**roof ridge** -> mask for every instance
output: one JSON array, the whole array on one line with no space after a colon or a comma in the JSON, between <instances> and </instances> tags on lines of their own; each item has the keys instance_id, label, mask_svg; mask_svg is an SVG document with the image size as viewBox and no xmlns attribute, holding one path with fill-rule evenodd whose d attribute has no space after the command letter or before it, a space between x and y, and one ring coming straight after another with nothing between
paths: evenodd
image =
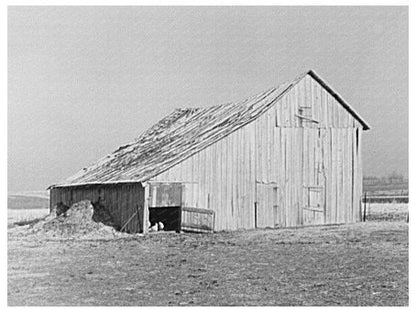
<instances>
[{"instance_id":1,"label":"roof ridge","mask_svg":"<svg viewBox=\"0 0 416 312\"><path fill-rule=\"evenodd\" d=\"M369 130L370 128L369 124L360 116L344 98L330 85L313 70L311 69L305 74L308 74L313 78L325 89L347 110L350 114L362 124L363 128L363 130Z\"/></svg>"},{"instance_id":2,"label":"roof ridge","mask_svg":"<svg viewBox=\"0 0 416 312\"><path fill-rule=\"evenodd\" d=\"M193 155L205 149L257 119L267 111L301 80L308 74L324 87L329 89L346 109L361 122L366 125L345 101L322 80L311 68L292 80L285 81L271 88L239 101L200 107L193 107L177 108L144 131L130 143L122 145L116 150L86 168L81 170L61 183L56 184L49 187L55 187L73 185L119 183L146 181L159 174L177 165Z\"/></svg>"}]
</instances>

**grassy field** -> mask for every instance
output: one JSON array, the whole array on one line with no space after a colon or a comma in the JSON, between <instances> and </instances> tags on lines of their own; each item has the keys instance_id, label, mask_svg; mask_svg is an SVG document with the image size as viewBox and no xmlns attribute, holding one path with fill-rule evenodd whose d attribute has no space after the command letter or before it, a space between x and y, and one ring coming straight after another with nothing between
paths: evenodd
<instances>
[{"instance_id":1,"label":"grassy field","mask_svg":"<svg viewBox=\"0 0 416 312\"><path fill-rule=\"evenodd\" d=\"M45 196L41 195L21 194L14 194L12 195L8 195L8 209L44 209L49 207L49 198Z\"/></svg>"},{"instance_id":2,"label":"grassy field","mask_svg":"<svg viewBox=\"0 0 416 312\"><path fill-rule=\"evenodd\" d=\"M367 221L406 221L408 216L408 203L367 203Z\"/></svg>"},{"instance_id":3,"label":"grassy field","mask_svg":"<svg viewBox=\"0 0 416 312\"><path fill-rule=\"evenodd\" d=\"M43 208L39 209L8 209L8 224L9 226L17 222L25 222L44 217L49 214L49 209L47 208Z\"/></svg>"},{"instance_id":4,"label":"grassy field","mask_svg":"<svg viewBox=\"0 0 416 312\"><path fill-rule=\"evenodd\" d=\"M12 306L21 305L135 305L158 306L174 305L201 306L234 305L327 306L345 305L352 306L395 306L408 305L408 224L402 221L384 222L373 222L336 226L311 227L295 229L272 229L200 234L159 232L146 236L135 236L113 239L69 240L46 240L35 235L26 235L23 227L9 228L8 253L8 304Z\"/></svg>"}]
</instances>

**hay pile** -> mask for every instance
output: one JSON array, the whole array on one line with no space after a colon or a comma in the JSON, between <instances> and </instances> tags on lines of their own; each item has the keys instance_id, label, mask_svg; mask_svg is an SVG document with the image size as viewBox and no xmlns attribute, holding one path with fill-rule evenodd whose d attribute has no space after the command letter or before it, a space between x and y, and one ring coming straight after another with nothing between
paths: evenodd
<instances>
[{"instance_id":1,"label":"hay pile","mask_svg":"<svg viewBox=\"0 0 416 312\"><path fill-rule=\"evenodd\" d=\"M33 234L58 238L110 238L124 234L125 235L129 234L117 232L114 227L111 216L101 205L93 205L88 199L74 204L69 208L61 205L57 205L50 214L44 219L34 224L31 228Z\"/></svg>"}]
</instances>

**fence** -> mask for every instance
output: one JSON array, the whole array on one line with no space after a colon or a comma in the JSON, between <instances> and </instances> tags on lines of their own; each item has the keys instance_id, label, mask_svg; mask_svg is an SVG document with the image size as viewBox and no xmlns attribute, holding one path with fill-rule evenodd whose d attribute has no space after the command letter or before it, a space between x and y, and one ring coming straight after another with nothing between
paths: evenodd
<instances>
[{"instance_id":1,"label":"fence","mask_svg":"<svg viewBox=\"0 0 416 312\"><path fill-rule=\"evenodd\" d=\"M364 194L361 199L362 211L362 222L371 221L393 221L406 220L408 223L409 217L408 207L409 195L377 195L365 193ZM385 204L398 204L396 205L383 205ZM372 208L370 213L370 207Z\"/></svg>"}]
</instances>

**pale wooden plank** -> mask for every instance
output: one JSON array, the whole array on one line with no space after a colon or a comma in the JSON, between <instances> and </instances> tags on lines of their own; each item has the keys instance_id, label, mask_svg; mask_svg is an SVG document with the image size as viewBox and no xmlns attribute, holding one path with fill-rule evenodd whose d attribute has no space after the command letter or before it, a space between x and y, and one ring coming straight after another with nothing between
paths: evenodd
<instances>
[{"instance_id":1,"label":"pale wooden plank","mask_svg":"<svg viewBox=\"0 0 416 312\"><path fill-rule=\"evenodd\" d=\"M344 130L344 155L345 159L344 170L345 184L344 189L345 193L344 198L344 204L346 212L346 221L347 223L351 223L351 208L350 204L351 192L350 193L351 187L351 183L350 178L351 174L350 167L350 156L349 143L348 128L346 127L342 130Z\"/></svg>"},{"instance_id":2,"label":"pale wooden plank","mask_svg":"<svg viewBox=\"0 0 416 312\"><path fill-rule=\"evenodd\" d=\"M346 188L346 165L347 158L346 160L345 145L345 128L341 128L340 130L341 154L342 159L341 164L341 169L342 175L341 180L342 182L341 187L341 191L340 195L341 199L340 212L343 218L343 223L347 223L347 211L345 202Z\"/></svg>"},{"instance_id":3,"label":"pale wooden plank","mask_svg":"<svg viewBox=\"0 0 416 312\"><path fill-rule=\"evenodd\" d=\"M294 129L292 128L293 129L289 129L289 148L290 152L289 171L290 193L290 199L291 219L291 225L294 226L296 225L296 212L295 191L295 177L294 150Z\"/></svg>"},{"instance_id":4,"label":"pale wooden plank","mask_svg":"<svg viewBox=\"0 0 416 312\"><path fill-rule=\"evenodd\" d=\"M299 107L307 107L309 102L307 98L307 81L306 76L302 81L298 83L299 87L298 103ZM302 120L299 120L300 126L303 127L309 127L309 123Z\"/></svg>"},{"instance_id":5,"label":"pale wooden plank","mask_svg":"<svg viewBox=\"0 0 416 312\"><path fill-rule=\"evenodd\" d=\"M328 118L328 104L326 90L321 87L321 98L323 110L323 119L322 124L323 122L323 127L327 128L329 127Z\"/></svg>"},{"instance_id":6,"label":"pale wooden plank","mask_svg":"<svg viewBox=\"0 0 416 312\"><path fill-rule=\"evenodd\" d=\"M352 197L353 205L354 217L354 221L357 222L361 220L360 209L361 204L360 203L360 199L358 193L357 177L358 173L358 168L356 138L355 131L357 131L353 128L351 129L352 141L352 148L353 154L352 152L353 166L353 199Z\"/></svg>"},{"instance_id":7,"label":"pale wooden plank","mask_svg":"<svg viewBox=\"0 0 416 312\"><path fill-rule=\"evenodd\" d=\"M337 213L338 219L340 223L345 223L345 218L343 211L343 177L344 179L343 172L343 146L342 133L342 129L337 129L337 135L338 133L337 139L338 149L337 154L338 164L337 168L338 172L337 193L338 204L337 207Z\"/></svg>"},{"instance_id":8,"label":"pale wooden plank","mask_svg":"<svg viewBox=\"0 0 416 312\"><path fill-rule=\"evenodd\" d=\"M334 128L330 128L331 138L331 193L331 205L332 223L337 223L337 192L336 186L337 176L337 153L336 130L338 130Z\"/></svg>"},{"instance_id":9,"label":"pale wooden plank","mask_svg":"<svg viewBox=\"0 0 416 312\"><path fill-rule=\"evenodd\" d=\"M289 198L290 220L290 224L291 226L295 226L295 222L296 218L294 206L295 205L294 198L294 169L293 171L294 166L293 162L294 158L293 152L294 148L293 143L293 129L288 129L288 148L289 154L288 152L289 157L288 164L289 189Z\"/></svg>"},{"instance_id":10,"label":"pale wooden plank","mask_svg":"<svg viewBox=\"0 0 416 312\"><path fill-rule=\"evenodd\" d=\"M287 129L282 129L282 138L283 156L283 183L284 187L285 209L285 226L290 226L289 219L290 206L289 197L289 192L288 173L288 169L287 171L288 163L288 157L287 136Z\"/></svg>"},{"instance_id":11,"label":"pale wooden plank","mask_svg":"<svg viewBox=\"0 0 416 312\"><path fill-rule=\"evenodd\" d=\"M323 128L324 138L324 166L325 188L325 195L326 193L325 202L326 218L325 223L330 224L331 222L331 211L330 207L331 203L331 193L329 187L330 189L331 181L331 159L330 155L331 155L330 137L329 128L325 128L324 130Z\"/></svg>"},{"instance_id":12,"label":"pale wooden plank","mask_svg":"<svg viewBox=\"0 0 416 312\"><path fill-rule=\"evenodd\" d=\"M351 175L350 164L350 157L349 142L348 129L349 128L345 127L343 128L344 156L345 161L344 166L344 206L346 218L346 223L351 223L351 213L350 215L351 209L350 203L351 193L351 183L350 179Z\"/></svg>"},{"instance_id":13,"label":"pale wooden plank","mask_svg":"<svg viewBox=\"0 0 416 312\"><path fill-rule=\"evenodd\" d=\"M357 159L357 182L358 188L357 193L360 199L361 199L362 193L362 150L362 145L361 134L362 128L357 128L358 134L358 140Z\"/></svg>"},{"instance_id":14,"label":"pale wooden plank","mask_svg":"<svg viewBox=\"0 0 416 312\"><path fill-rule=\"evenodd\" d=\"M343 130L344 155L344 198L345 222L347 223L351 223L351 218L350 213L351 209L350 204L350 196L351 198L350 189L351 184L350 181L350 175L351 173L349 169L350 167L350 160L349 158L350 154L349 147L348 128L344 127Z\"/></svg>"},{"instance_id":15,"label":"pale wooden plank","mask_svg":"<svg viewBox=\"0 0 416 312\"><path fill-rule=\"evenodd\" d=\"M227 204L230 208L230 210L231 220L230 220L233 230L237 229L237 217L235 209L233 202L233 165L234 159L231 157L233 156L232 151L233 147L232 142L233 144L234 135L228 137L227 146L227 191Z\"/></svg>"},{"instance_id":16,"label":"pale wooden plank","mask_svg":"<svg viewBox=\"0 0 416 312\"><path fill-rule=\"evenodd\" d=\"M303 150L303 130L302 128L298 128L296 129L297 135L297 150L296 148L297 160L296 164L297 176L296 188L297 196L297 225L301 225L302 223L302 200L303 190L302 186L303 182L302 166Z\"/></svg>"},{"instance_id":17,"label":"pale wooden plank","mask_svg":"<svg viewBox=\"0 0 416 312\"><path fill-rule=\"evenodd\" d=\"M242 153L240 146L242 132L239 132L236 140L235 159L235 171L236 175L235 182L236 183L235 188L235 201L238 208L239 214L239 228L246 228L245 222L247 211L247 205L244 205L244 202L240 199L240 195L242 190L243 185L241 181L242 179L242 175L240 167L240 164L238 160L239 155ZM248 145L248 150L249 148L248 154L251 156L252 150L251 139ZM252 170L254 168L249 168ZM247 130L244 131L247 132ZM247 137L250 138L250 136Z\"/></svg>"},{"instance_id":18,"label":"pale wooden plank","mask_svg":"<svg viewBox=\"0 0 416 312\"><path fill-rule=\"evenodd\" d=\"M340 218L341 220L339 213L340 198L339 193L340 195L340 189L339 189L341 185L340 180L341 179L340 164L341 158L340 160L339 146L340 142L339 141L339 128L333 128L334 132L335 154L335 171L334 175L335 193L335 219L336 223L341 223Z\"/></svg>"},{"instance_id":19,"label":"pale wooden plank","mask_svg":"<svg viewBox=\"0 0 416 312\"><path fill-rule=\"evenodd\" d=\"M316 94L316 92L314 84L314 80L311 78L309 78L310 97L308 100L312 109L311 108L312 119L317 120L318 116L317 107L315 98ZM314 124L310 126L313 128L317 127L316 126L316 124Z\"/></svg>"},{"instance_id":20,"label":"pale wooden plank","mask_svg":"<svg viewBox=\"0 0 416 312\"><path fill-rule=\"evenodd\" d=\"M321 88L319 84L314 80L313 81L314 89L314 93L315 97L314 98L314 105L316 108L317 113L316 115L316 119L319 123L316 127L321 128L323 123L322 112L322 105L321 92Z\"/></svg>"}]
</instances>

